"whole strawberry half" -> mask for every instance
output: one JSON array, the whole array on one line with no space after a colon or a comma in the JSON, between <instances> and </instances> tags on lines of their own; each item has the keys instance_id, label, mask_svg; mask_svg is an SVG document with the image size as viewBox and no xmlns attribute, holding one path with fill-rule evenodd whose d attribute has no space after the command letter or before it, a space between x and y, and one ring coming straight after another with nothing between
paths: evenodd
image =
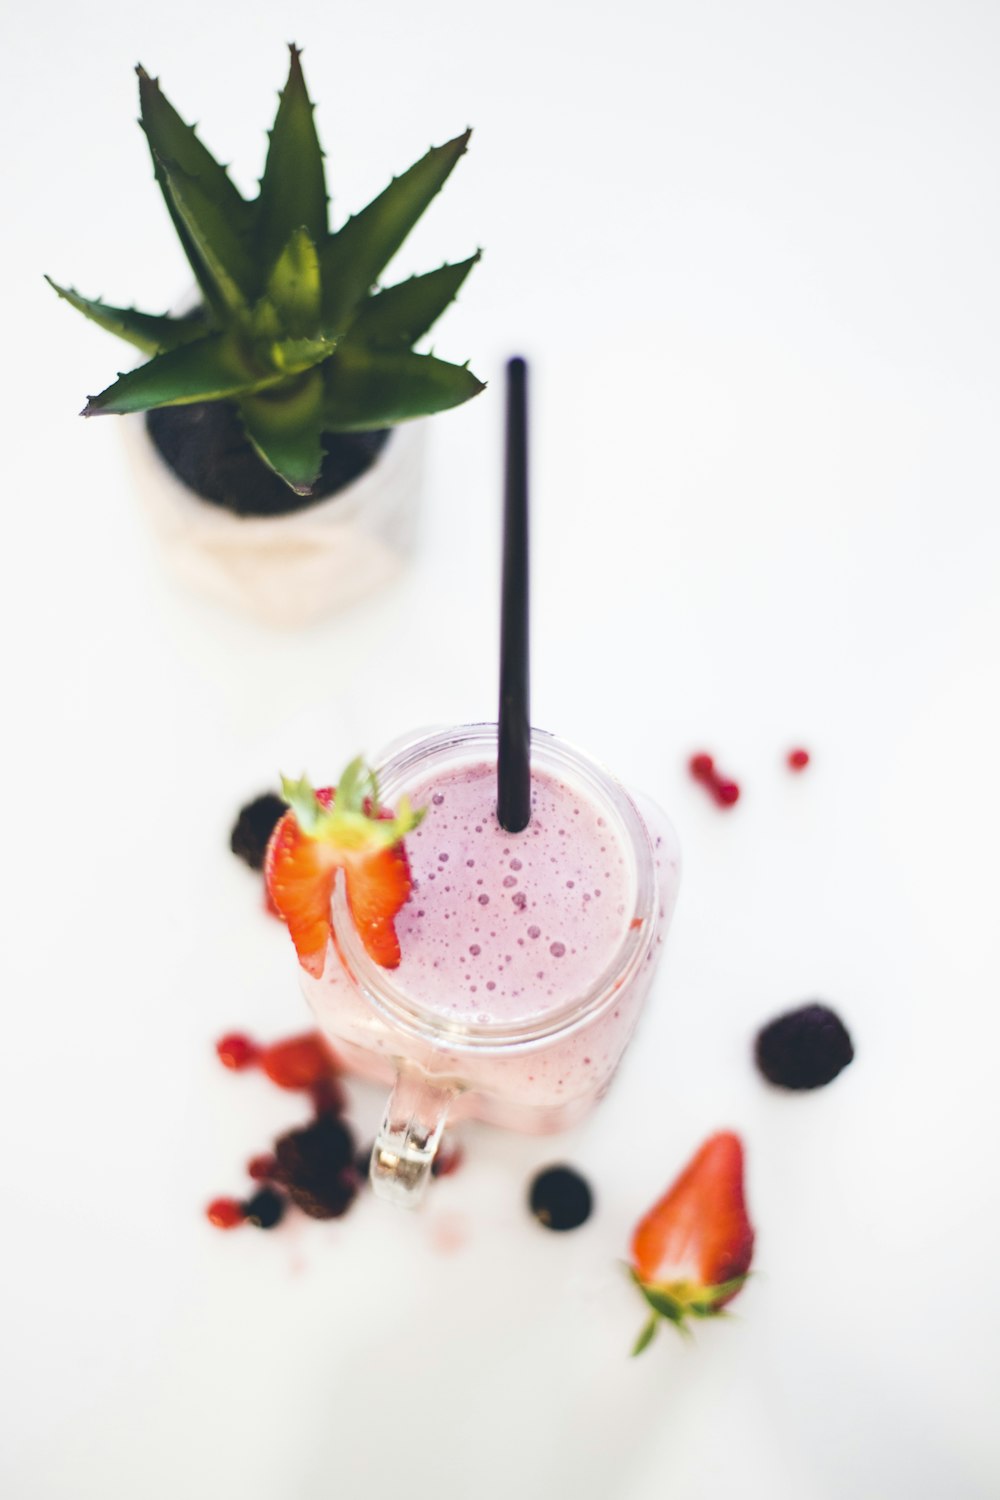
<instances>
[{"instance_id":1,"label":"whole strawberry half","mask_svg":"<svg viewBox=\"0 0 1000 1500\"><path fill-rule=\"evenodd\" d=\"M751 1266L754 1233L746 1211L743 1183L744 1164L742 1143L735 1133L724 1131L709 1137L671 1187L638 1223L631 1242L630 1271L651 1311L632 1353L638 1354L650 1344L664 1318L686 1333L688 1318L715 1317L741 1289Z\"/></svg>"},{"instance_id":2,"label":"whole strawberry half","mask_svg":"<svg viewBox=\"0 0 1000 1500\"><path fill-rule=\"evenodd\" d=\"M404 796L395 815L380 806L376 778L359 758L346 767L336 789L315 790L304 777L297 781L282 780L283 795L290 807L273 831L264 864L268 894L287 925L301 965L314 977L322 976L331 933L331 902L337 870L344 870L347 899L352 919L367 952L375 962L388 969L398 965L401 955L393 920L409 896L412 884L403 838L420 823L424 810L413 810Z\"/></svg>"}]
</instances>

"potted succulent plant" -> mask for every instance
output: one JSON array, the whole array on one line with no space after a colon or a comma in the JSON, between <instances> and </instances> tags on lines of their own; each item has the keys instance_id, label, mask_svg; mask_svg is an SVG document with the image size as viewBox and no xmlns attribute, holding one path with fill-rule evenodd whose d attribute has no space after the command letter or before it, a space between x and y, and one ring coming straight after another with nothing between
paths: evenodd
<instances>
[{"instance_id":1,"label":"potted succulent plant","mask_svg":"<svg viewBox=\"0 0 1000 1500\"><path fill-rule=\"evenodd\" d=\"M141 123L151 148L154 173L197 285L197 295L178 314L157 316L92 300L49 279L56 292L94 322L135 346L147 359L88 400L83 415L131 414L131 449L147 472L142 487L157 531L176 565L203 589L279 623L301 623L349 601L390 574L411 545L423 424L399 425L458 405L484 389L469 369L413 348L453 299L479 254L382 289L378 277L466 150L469 130L423 156L361 211L330 232L324 164L297 47L293 46L256 200L247 201L142 67L138 67Z\"/></svg>"}]
</instances>

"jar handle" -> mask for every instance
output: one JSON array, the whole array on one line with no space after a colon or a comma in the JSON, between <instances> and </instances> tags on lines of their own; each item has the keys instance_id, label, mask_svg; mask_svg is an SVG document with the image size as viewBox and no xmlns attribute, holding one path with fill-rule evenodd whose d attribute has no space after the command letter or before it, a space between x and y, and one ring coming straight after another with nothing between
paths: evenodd
<instances>
[{"instance_id":1,"label":"jar handle","mask_svg":"<svg viewBox=\"0 0 1000 1500\"><path fill-rule=\"evenodd\" d=\"M434 1084L425 1076L408 1068L399 1072L378 1133L371 1157L370 1178L377 1196L401 1206L416 1207L421 1201L429 1179L432 1164L456 1089Z\"/></svg>"}]
</instances>

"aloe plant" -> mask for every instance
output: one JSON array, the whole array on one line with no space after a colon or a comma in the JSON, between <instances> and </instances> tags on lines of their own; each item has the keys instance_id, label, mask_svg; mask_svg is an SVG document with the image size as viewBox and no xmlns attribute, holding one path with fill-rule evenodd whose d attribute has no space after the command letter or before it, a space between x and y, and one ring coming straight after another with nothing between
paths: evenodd
<instances>
[{"instance_id":1,"label":"aloe plant","mask_svg":"<svg viewBox=\"0 0 1000 1500\"><path fill-rule=\"evenodd\" d=\"M426 154L334 233L329 228L324 163L297 46L292 45L288 81L282 91L256 199L249 202L163 95L157 80L138 67L141 118L158 184L201 293L202 305L186 316L153 315L87 298L48 279L56 292L90 319L152 357L88 400L83 415L119 414L212 401L235 402L248 439L262 460L301 496L310 494L322 468L324 434L376 429L456 406L485 388L467 368L412 349L451 302L480 254L382 289L376 280L468 148L469 130Z\"/></svg>"}]
</instances>

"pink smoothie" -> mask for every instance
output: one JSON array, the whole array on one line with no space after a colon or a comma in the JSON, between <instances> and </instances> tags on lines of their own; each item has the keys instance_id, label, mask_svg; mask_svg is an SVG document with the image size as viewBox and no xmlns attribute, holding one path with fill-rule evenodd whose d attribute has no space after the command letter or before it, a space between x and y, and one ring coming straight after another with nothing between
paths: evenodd
<instances>
[{"instance_id":1,"label":"pink smoothie","mask_svg":"<svg viewBox=\"0 0 1000 1500\"><path fill-rule=\"evenodd\" d=\"M503 832L496 819L495 735L491 726L467 726L405 743L382 770L385 804L396 807L403 791L427 816L405 842L416 885L395 920L402 960L392 971L372 966L351 924L343 883L337 885L332 906L339 944L331 945L321 979L304 974L302 983L320 1024L352 1071L392 1084L402 1064L454 1091L448 1118L476 1118L534 1134L568 1128L582 1119L611 1082L647 995L678 890L679 852L673 830L653 804L635 802L578 752L537 730L532 743L532 819L520 835Z\"/></svg>"},{"instance_id":2,"label":"pink smoothie","mask_svg":"<svg viewBox=\"0 0 1000 1500\"><path fill-rule=\"evenodd\" d=\"M510 835L496 821L496 766L484 763L446 767L409 788L412 803L428 808L422 825L406 840L415 885L409 901L395 921L403 957L392 981L426 1009L452 1021L482 1024L532 1021L585 995L614 958L627 931L635 897L631 865L616 829L582 793L546 772L532 772L531 821L522 833Z\"/></svg>"}]
</instances>

